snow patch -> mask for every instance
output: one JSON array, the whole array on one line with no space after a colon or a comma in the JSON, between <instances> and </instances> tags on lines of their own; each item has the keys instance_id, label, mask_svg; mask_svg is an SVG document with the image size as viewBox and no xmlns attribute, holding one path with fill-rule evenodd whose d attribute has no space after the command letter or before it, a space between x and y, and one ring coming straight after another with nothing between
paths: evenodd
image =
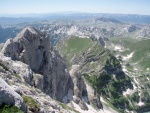
<instances>
[{"instance_id":1,"label":"snow patch","mask_svg":"<svg viewBox=\"0 0 150 113\"><path fill-rule=\"evenodd\" d=\"M90 38L87 36L79 36L79 38Z\"/></svg>"},{"instance_id":2,"label":"snow patch","mask_svg":"<svg viewBox=\"0 0 150 113\"><path fill-rule=\"evenodd\" d=\"M119 46L115 46L114 50L117 51L123 52L121 51L123 51L121 47Z\"/></svg>"},{"instance_id":3,"label":"snow patch","mask_svg":"<svg viewBox=\"0 0 150 113\"><path fill-rule=\"evenodd\" d=\"M123 60L129 60L131 57L132 59L132 57L134 53L133 51L132 53L131 53L125 57L123 57Z\"/></svg>"},{"instance_id":4,"label":"snow patch","mask_svg":"<svg viewBox=\"0 0 150 113\"><path fill-rule=\"evenodd\" d=\"M133 69L136 71L139 69L135 68Z\"/></svg>"},{"instance_id":5,"label":"snow patch","mask_svg":"<svg viewBox=\"0 0 150 113\"><path fill-rule=\"evenodd\" d=\"M133 82L132 85L133 83L133 88L134 90L138 88L136 86Z\"/></svg>"},{"instance_id":6,"label":"snow patch","mask_svg":"<svg viewBox=\"0 0 150 113\"><path fill-rule=\"evenodd\" d=\"M133 90L128 88L126 91L123 91L123 95L125 96L130 94L134 91Z\"/></svg>"},{"instance_id":7,"label":"snow patch","mask_svg":"<svg viewBox=\"0 0 150 113\"><path fill-rule=\"evenodd\" d=\"M123 69L121 69L125 72L129 72L128 71L123 65Z\"/></svg>"},{"instance_id":8,"label":"snow patch","mask_svg":"<svg viewBox=\"0 0 150 113\"><path fill-rule=\"evenodd\" d=\"M140 106L144 105L145 104L141 101L137 104Z\"/></svg>"},{"instance_id":9,"label":"snow patch","mask_svg":"<svg viewBox=\"0 0 150 113\"><path fill-rule=\"evenodd\" d=\"M135 91L137 88L135 84L133 83L132 82L133 86L133 89L129 89L129 88L125 91L123 91L123 95L126 96L126 95L130 95L135 92Z\"/></svg>"},{"instance_id":10,"label":"snow patch","mask_svg":"<svg viewBox=\"0 0 150 113\"><path fill-rule=\"evenodd\" d=\"M145 104L141 101L141 97L140 100L138 104L140 106L144 105ZM139 94L140 98L141 96L141 91Z\"/></svg>"},{"instance_id":11,"label":"snow patch","mask_svg":"<svg viewBox=\"0 0 150 113\"><path fill-rule=\"evenodd\" d=\"M140 84L139 83L135 78L134 76L134 80L136 84Z\"/></svg>"},{"instance_id":12,"label":"snow patch","mask_svg":"<svg viewBox=\"0 0 150 113\"><path fill-rule=\"evenodd\" d=\"M127 75L129 74L131 73L125 68L125 67L124 65L122 69Z\"/></svg>"},{"instance_id":13,"label":"snow patch","mask_svg":"<svg viewBox=\"0 0 150 113\"><path fill-rule=\"evenodd\" d=\"M90 105L86 103L86 104L88 108L88 110L86 111L81 109L80 106L72 101L73 106L75 110L79 111L81 113L111 113L111 112L105 109L101 110L103 109L97 110L95 109Z\"/></svg>"},{"instance_id":14,"label":"snow patch","mask_svg":"<svg viewBox=\"0 0 150 113\"><path fill-rule=\"evenodd\" d=\"M100 98L101 102L102 102L106 104L107 104L101 96Z\"/></svg>"},{"instance_id":15,"label":"snow patch","mask_svg":"<svg viewBox=\"0 0 150 113\"><path fill-rule=\"evenodd\" d=\"M150 68L145 69L148 71L150 70Z\"/></svg>"},{"instance_id":16,"label":"snow patch","mask_svg":"<svg viewBox=\"0 0 150 113\"><path fill-rule=\"evenodd\" d=\"M113 50L119 50L122 49L118 46L115 46L115 49Z\"/></svg>"}]
</instances>

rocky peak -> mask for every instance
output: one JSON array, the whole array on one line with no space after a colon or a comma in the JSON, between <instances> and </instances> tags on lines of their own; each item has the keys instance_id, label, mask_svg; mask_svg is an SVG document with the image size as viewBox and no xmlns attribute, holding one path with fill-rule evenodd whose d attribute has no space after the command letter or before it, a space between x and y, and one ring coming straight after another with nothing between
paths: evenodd
<instances>
[{"instance_id":1,"label":"rocky peak","mask_svg":"<svg viewBox=\"0 0 150 113\"><path fill-rule=\"evenodd\" d=\"M25 38L27 38L27 36L32 35L41 36L43 33L34 28L30 26L25 27L20 33L19 33L17 37L19 38L16 38L16 39L24 37Z\"/></svg>"},{"instance_id":2,"label":"rocky peak","mask_svg":"<svg viewBox=\"0 0 150 113\"><path fill-rule=\"evenodd\" d=\"M35 72L39 72L40 69L44 62L46 62L47 59L48 61L50 47L49 38L50 37L46 34L42 33L35 29L31 27L26 27L13 39L9 39L5 44L2 50L2 53L4 53L4 55L10 57L14 60L19 60L29 65L31 69L35 71Z\"/></svg>"},{"instance_id":3,"label":"rocky peak","mask_svg":"<svg viewBox=\"0 0 150 113\"><path fill-rule=\"evenodd\" d=\"M38 74L42 74L43 76L44 77L40 78L40 83L35 83L34 86L40 89L44 92L48 94L53 98L57 100L61 101L64 95L68 92L69 86L69 79L70 77L68 71L67 71L65 63L59 54L55 51L51 49L50 44L50 39L48 34L44 33L41 32L32 27L26 27L13 39L8 39L3 47L1 52L6 56L11 57L12 60L17 60L29 65L29 69L30 67L32 71ZM43 83L40 85L38 84ZM35 78L37 77L32 77ZM34 80L37 81L39 80Z\"/></svg>"}]
</instances>

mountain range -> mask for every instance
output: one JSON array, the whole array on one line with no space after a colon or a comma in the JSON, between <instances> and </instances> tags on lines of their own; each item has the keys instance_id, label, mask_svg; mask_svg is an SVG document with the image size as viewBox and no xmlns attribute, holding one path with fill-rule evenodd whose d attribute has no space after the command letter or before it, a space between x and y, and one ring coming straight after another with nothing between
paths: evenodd
<instances>
[{"instance_id":1,"label":"mountain range","mask_svg":"<svg viewBox=\"0 0 150 113\"><path fill-rule=\"evenodd\" d=\"M16 24L26 22L31 22L47 20L59 20L63 19L64 21L64 19L71 20L79 20L87 18L92 18L96 17L97 18L102 17L109 18L113 18L120 21L127 23L131 23L142 24L140 23L146 24L150 24L150 16L148 15L129 14L117 14L101 13L87 13L81 12L83 13L79 12L59 12L61 13L57 12L59 13L45 13L37 14L39 13L35 14L1 14L0 17L0 23L1 25Z\"/></svg>"},{"instance_id":2,"label":"mountain range","mask_svg":"<svg viewBox=\"0 0 150 113\"><path fill-rule=\"evenodd\" d=\"M102 14L66 14L71 15L59 20L50 20L13 24L5 25L1 25L0 30L1 41L4 44L0 44L0 112L13 113L146 113L150 111L150 62L149 64L150 56L150 44L149 46L150 38L150 27L146 20L143 21L144 18L149 18L149 16L134 15ZM80 16L78 17L71 20L72 16ZM141 24L138 20L142 17ZM131 20L136 18L133 24ZM125 15L125 20L119 18L124 18ZM136 24L137 21L140 24Z\"/></svg>"}]
</instances>

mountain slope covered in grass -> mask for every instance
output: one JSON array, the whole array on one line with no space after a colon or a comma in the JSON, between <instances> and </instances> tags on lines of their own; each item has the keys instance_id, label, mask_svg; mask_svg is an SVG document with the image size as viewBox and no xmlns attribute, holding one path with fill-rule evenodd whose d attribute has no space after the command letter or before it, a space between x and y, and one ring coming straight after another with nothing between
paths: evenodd
<instances>
[{"instance_id":1,"label":"mountain slope covered in grass","mask_svg":"<svg viewBox=\"0 0 150 113\"><path fill-rule=\"evenodd\" d=\"M124 51L120 52L122 56L123 54L124 56L129 54L133 52L133 55L131 59L131 62L136 63L138 63L141 67L141 68L145 69L150 68L150 62L149 64L150 58L150 39L143 39L137 40L128 38L122 39L117 38L115 39L111 39L112 43L116 44L114 45L119 45L123 47L124 49Z\"/></svg>"},{"instance_id":2,"label":"mountain slope covered in grass","mask_svg":"<svg viewBox=\"0 0 150 113\"><path fill-rule=\"evenodd\" d=\"M150 56L149 58L150 51L150 47L149 42L150 44L150 39L134 40L136 39L121 39L115 38L117 39L111 39L112 45L119 48L119 49L114 51L114 55L120 59L123 67L123 69L127 75L131 78L135 85L134 86L134 90L128 90L128 93L131 94L131 97L129 98L132 103L133 99L136 100L133 105L133 106L136 110L140 112L149 111L150 105L150 81L149 83L150 77L150 68L149 70L150 64ZM132 96L134 95L135 97L133 98Z\"/></svg>"},{"instance_id":3,"label":"mountain slope covered in grass","mask_svg":"<svg viewBox=\"0 0 150 113\"><path fill-rule=\"evenodd\" d=\"M140 83L150 75L145 75L146 73L138 72L135 71L135 65L137 61L136 56L136 55L142 51L144 53L149 52L146 42L150 40L142 40L136 41L132 39L111 39L113 40L106 42L105 40L106 46L104 47L102 46L99 41L93 41L89 38L82 39L78 37L71 37L69 38L64 40L63 43L59 43L60 47L61 48L57 48L60 52L65 59L66 57L66 61L70 63L68 67L70 67L70 65L79 65L83 76L87 83L94 89L95 93L95 95L101 95L99 96L103 98L102 99L101 101L105 100L105 104L106 103L118 112L125 112L129 111L138 112L142 112L147 110L149 105L149 91L144 89L148 88L149 90L149 83L144 83L146 84ZM83 46L79 48L85 48L83 49L77 49L77 47L78 43L79 44ZM142 48L140 49L136 49L139 47L144 44L146 45ZM142 58L141 54L138 58ZM85 42L87 41L91 42L89 43ZM117 48L121 47L121 50ZM144 70L144 67L140 69ZM78 52L73 52L76 50ZM129 56L127 55L132 54ZM143 77L142 74L144 74L144 75ZM73 43L73 45L70 44ZM139 61L139 67L140 63ZM67 50L69 51L64 51ZM144 55L143 58L145 57Z\"/></svg>"}]
</instances>

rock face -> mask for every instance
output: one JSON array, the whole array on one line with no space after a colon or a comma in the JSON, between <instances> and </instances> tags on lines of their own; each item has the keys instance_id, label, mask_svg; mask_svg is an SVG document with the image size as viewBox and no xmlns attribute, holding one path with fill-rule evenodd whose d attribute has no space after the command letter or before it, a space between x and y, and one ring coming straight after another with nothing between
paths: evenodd
<instances>
[{"instance_id":1,"label":"rock face","mask_svg":"<svg viewBox=\"0 0 150 113\"><path fill-rule=\"evenodd\" d=\"M48 93L46 94L51 94L51 96L52 98L57 100L62 101L63 96L67 94L68 90L69 90L70 84L72 84L70 76L68 70L67 70L65 62L63 61L61 56L55 51L51 51L51 58L50 56L51 63L51 67L49 68L49 72L48 77L47 75L44 79L44 92ZM47 85L48 84L50 85Z\"/></svg>"},{"instance_id":2,"label":"rock face","mask_svg":"<svg viewBox=\"0 0 150 113\"><path fill-rule=\"evenodd\" d=\"M103 38L99 37L99 41L100 45L102 45L104 48L105 44L105 40L104 42Z\"/></svg>"},{"instance_id":3,"label":"rock face","mask_svg":"<svg viewBox=\"0 0 150 113\"><path fill-rule=\"evenodd\" d=\"M35 83L33 83L34 86L42 90L44 92L48 94L53 98L57 100L61 101L64 95L68 92L69 86L69 81L70 77L67 71L66 66L63 60L59 54L50 47L50 40L49 36L45 33L43 33L31 27L26 27L13 39L8 39L5 44L1 51L4 55L12 58L12 60L18 60L24 63L28 64L32 71L38 74L44 75L43 76L37 76L36 78L36 74L30 79L34 79Z\"/></svg>"},{"instance_id":4,"label":"rock face","mask_svg":"<svg viewBox=\"0 0 150 113\"><path fill-rule=\"evenodd\" d=\"M11 95L13 95L17 93L22 96L24 96L31 97L36 103L36 105L38 105L40 109L41 110L35 113L54 113L52 112L61 113L59 112L67 113L71 113L73 112L69 110L62 107L60 103L59 105L60 102L56 101L49 96L51 95L43 93L40 89L42 89L44 84L44 76L33 72L28 65L20 61L15 61L10 59L12 58L8 57L7 57L0 53L0 76L8 85L9 83L9 89L11 88L10 96ZM36 106L28 105L27 106L27 113L32 113L31 110L39 110ZM5 85L1 84L0 85L0 91L2 86L3 87L6 89ZM0 102L1 103L2 103L6 100L4 99L2 99ZM11 104L16 105L20 105L21 103L16 104L14 103ZM5 97L5 99L7 95L6 95L2 97ZM11 97L8 97L8 101L10 98ZM32 107L34 109L29 109ZM36 87L31 87L31 86L35 86ZM0 92L0 97L1 97L1 93ZM9 102L12 101L11 99ZM0 103L0 106L2 105ZM5 103L8 104L10 103ZM17 102L19 102L18 100ZM0 99L1 100L1 98Z\"/></svg>"},{"instance_id":5,"label":"rock face","mask_svg":"<svg viewBox=\"0 0 150 113\"><path fill-rule=\"evenodd\" d=\"M74 95L80 98L82 98L82 94L83 96L85 92L85 95L87 93L86 90L86 86L84 82L84 79L82 77L80 72L79 71L79 66L77 65L73 65L71 71L70 69L70 74L72 78L74 85Z\"/></svg>"},{"instance_id":6,"label":"rock face","mask_svg":"<svg viewBox=\"0 0 150 113\"><path fill-rule=\"evenodd\" d=\"M47 62L49 62L49 51L50 49L49 36L43 33L42 33L31 27L27 27L21 31L12 41L12 39L8 39L4 46L2 50L2 53L4 53L4 55L10 57L14 60L19 60L29 65L31 69L35 71L35 72L39 72L40 71L42 66Z\"/></svg>"},{"instance_id":7,"label":"rock face","mask_svg":"<svg viewBox=\"0 0 150 113\"><path fill-rule=\"evenodd\" d=\"M16 106L26 113L27 111L27 109L24 103L23 98L12 89L1 77L0 80L0 106L3 104L11 105L15 105Z\"/></svg>"},{"instance_id":8,"label":"rock face","mask_svg":"<svg viewBox=\"0 0 150 113\"><path fill-rule=\"evenodd\" d=\"M81 74L79 70L79 66L77 65L73 65L71 71L70 69L70 74L74 84L74 90L73 88L74 92L73 101L77 104L79 104L80 108L84 110L88 110L88 108L85 103L82 99L82 97L87 97L87 94L86 85L83 78L82 78Z\"/></svg>"}]
</instances>

